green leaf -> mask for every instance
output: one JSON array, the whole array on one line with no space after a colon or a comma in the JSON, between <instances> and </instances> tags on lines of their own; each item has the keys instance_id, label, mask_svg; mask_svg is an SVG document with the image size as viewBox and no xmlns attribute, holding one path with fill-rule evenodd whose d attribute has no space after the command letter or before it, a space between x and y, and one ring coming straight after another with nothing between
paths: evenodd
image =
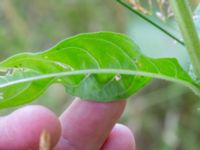
<instances>
[{"instance_id":1,"label":"green leaf","mask_svg":"<svg viewBox=\"0 0 200 150\"><path fill-rule=\"evenodd\" d=\"M26 53L15 55L0 63L0 70L3 74L0 78L0 108L4 108L27 103L32 101L41 95L46 90L48 86L54 83L62 83L66 88L66 92L74 96L78 96L84 99L100 101L112 101L129 97L131 95L140 89L145 85L150 82L152 78L157 78L176 82L184 85L192 89L197 93L199 93L199 87L181 67L178 63L176 59L172 58L153 59L145 56L141 53L138 46L128 37L122 34L107 32L97 32L99 33L81 34L62 41L54 47L46 51L38 53Z\"/></svg>"}]
</instances>

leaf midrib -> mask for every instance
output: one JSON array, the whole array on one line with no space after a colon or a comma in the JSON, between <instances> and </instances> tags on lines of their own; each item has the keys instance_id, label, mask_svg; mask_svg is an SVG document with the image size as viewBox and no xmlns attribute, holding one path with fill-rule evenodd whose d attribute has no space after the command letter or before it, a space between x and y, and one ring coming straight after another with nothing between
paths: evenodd
<instances>
[{"instance_id":1,"label":"leaf midrib","mask_svg":"<svg viewBox=\"0 0 200 150\"><path fill-rule=\"evenodd\" d=\"M85 70L79 70L62 72L56 73L52 73L43 75L39 75L34 77L30 77L17 80L6 83L0 85L0 88L2 88L20 83L24 83L26 82L39 80L53 77L57 77L70 76L88 74L113 74L130 75L137 75L149 77L154 78L162 79L175 82L183 85L190 88L196 93L199 95L200 93L199 93L200 91L197 84L194 83L196 82L190 83L189 81L176 79L177 78L167 76L154 73L147 72L134 70L120 69L89 69Z\"/></svg>"}]
</instances>

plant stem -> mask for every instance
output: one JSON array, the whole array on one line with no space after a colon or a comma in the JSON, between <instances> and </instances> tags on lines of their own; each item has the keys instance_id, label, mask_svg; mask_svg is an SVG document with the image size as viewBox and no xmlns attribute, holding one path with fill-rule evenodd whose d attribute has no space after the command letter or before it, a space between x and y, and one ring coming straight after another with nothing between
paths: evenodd
<instances>
[{"instance_id":1,"label":"plant stem","mask_svg":"<svg viewBox=\"0 0 200 150\"><path fill-rule=\"evenodd\" d=\"M192 13L191 15L190 9L186 0L170 0L170 4L174 12L177 22L182 33L183 38L189 54L190 55L190 59L193 66L193 68L198 80L200 79L200 43L196 29L192 18Z\"/></svg>"},{"instance_id":2,"label":"plant stem","mask_svg":"<svg viewBox=\"0 0 200 150\"><path fill-rule=\"evenodd\" d=\"M166 30L160 25L154 21L148 18L148 17L134 9L125 2L122 0L116 0L116 1L126 8L140 17L146 21L151 24L155 27L159 29L159 30L163 32L167 35L172 38L179 43L184 46L184 45L183 41L179 40L176 36Z\"/></svg>"}]
</instances>

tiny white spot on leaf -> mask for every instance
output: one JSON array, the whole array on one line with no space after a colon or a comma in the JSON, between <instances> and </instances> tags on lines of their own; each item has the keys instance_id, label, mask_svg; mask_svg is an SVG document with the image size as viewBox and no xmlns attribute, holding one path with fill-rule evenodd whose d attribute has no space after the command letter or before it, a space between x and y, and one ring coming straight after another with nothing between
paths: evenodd
<instances>
[{"instance_id":1,"label":"tiny white spot on leaf","mask_svg":"<svg viewBox=\"0 0 200 150\"><path fill-rule=\"evenodd\" d=\"M115 75L115 80L117 81L121 80L121 75Z\"/></svg>"}]
</instances>

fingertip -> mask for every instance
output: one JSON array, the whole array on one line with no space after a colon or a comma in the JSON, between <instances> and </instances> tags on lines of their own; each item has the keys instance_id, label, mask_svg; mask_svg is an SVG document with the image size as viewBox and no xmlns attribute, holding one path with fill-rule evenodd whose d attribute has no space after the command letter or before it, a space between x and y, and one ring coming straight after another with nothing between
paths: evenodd
<instances>
[{"instance_id":1,"label":"fingertip","mask_svg":"<svg viewBox=\"0 0 200 150\"><path fill-rule=\"evenodd\" d=\"M135 150L136 146L135 145L135 140L132 132L127 126L120 124L116 124L110 133L109 136L106 141L102 147L102 150L106 150L121 149L131 150Z\"/></svg>"},{"instance_id":2,"label":"fingertip","mask_svg":"<svg viewBox=\"0 0 200 150\"><path fill-rule=\"evenodd\" d=\"M112 102L99 102L83 100L77 98L70 106L61 116L60 119L62 127L62 139L59 143L56 148L58 147L62 147L64 145L66 146L71 145L68 147L75 147L76 149L80 149L84 150L89 149L99 149L106 138L110 132L114 125L121 115L124 109L126 104L126 100L119 100Z\"/></svg>"},{"instance_id":3,"label":"fingertip","mask_svg":"<svg viewBox=\"0 0 200 150\"><path fill-rule=\"evenodd\" d=\"M2 118L0 121L0 149L13 149L11 150L19 149L23 150L24 149L38 149L40 136L43 130L47 130L49 133L51 137L51 145L52 147L56 144L59 139L61 132L61 127L60 123L55 114L46 108L45 107L33 105L34 106L27 106L17 110L11 114L7 116Z\"/></svg>"}]
</instances>

